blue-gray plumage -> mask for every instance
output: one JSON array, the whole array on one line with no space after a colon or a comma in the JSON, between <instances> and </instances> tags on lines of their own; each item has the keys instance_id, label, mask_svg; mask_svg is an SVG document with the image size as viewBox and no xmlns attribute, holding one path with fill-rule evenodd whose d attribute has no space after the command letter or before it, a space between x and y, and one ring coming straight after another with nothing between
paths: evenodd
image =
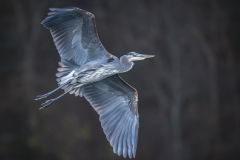
<instances>
[{"instance_id":1,"label":"blue-gray plumage","mask_svg":"<svg viewBox=\"0 0 240 160\"><path fill-rule=\"evenodd\" d=\"M138 106L137 107L138 98L138 94L136 90L120 78L119 73L123 73L129 71L134 65L133 61L142 60L146 58L154 57L153 55L139 54L134 52L130 52L119 59L107 52L100 41L96 29L94 15L88 12L78 8L51 8L47 16L42 22L43 26L50 30L55 44L61 58L60 67L57 74L56 74L59 87L52 91L46 94L37 96L36 100L45 98L59 89L64 89L64 93L56 98L48 100L44 103L40 109L46 108L59 98L68 93L73 94L76 96L84 96L100 116L101 125L108 140L113 148L113 151L119 155L123 154L124 157L129 156L129 158L135 157L136 153L139 123Z\"/></svg>"}]
</instances>

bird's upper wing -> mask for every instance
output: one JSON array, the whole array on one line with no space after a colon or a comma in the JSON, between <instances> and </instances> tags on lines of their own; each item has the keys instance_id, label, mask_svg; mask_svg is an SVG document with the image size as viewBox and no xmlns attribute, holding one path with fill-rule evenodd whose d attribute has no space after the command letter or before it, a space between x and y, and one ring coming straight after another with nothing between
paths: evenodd
<instances>
[{"instance_id":1,"label":"bird's upper wing","mask_svg":"<svg viewBox=\"0 0 240 160\"><path fill-rule=\"evenodd\" d=\"M111 54L107 52L102 44L99 39L96 28L94 15L89 12L83 10L75 7L70 8L50 8L50 12L49 12L47 17L43 20L41 24L46 28L50 30L52 36L61 58L72 61L80 66L84 64L88 61L105 58L111 58Z\"/></svg>"},{"instance_id":2,"label":"bird's upper wing","mask_svg":"<svg viewBox=\"0 0 240 160\"><path fill-rule=\"evenodd\" d=\"M101 125L108 140L113 148L113 151L119 155L123 154L124 157L129 156L130 158L135 157L136 153L137 145L138 133L139 123L138 106L137 108L138 95L136 90L121 79L118 75L115 75L102 80L85 86L84 92L84 96L90 103L100 116Z\"/></svg>"}]
</instances>

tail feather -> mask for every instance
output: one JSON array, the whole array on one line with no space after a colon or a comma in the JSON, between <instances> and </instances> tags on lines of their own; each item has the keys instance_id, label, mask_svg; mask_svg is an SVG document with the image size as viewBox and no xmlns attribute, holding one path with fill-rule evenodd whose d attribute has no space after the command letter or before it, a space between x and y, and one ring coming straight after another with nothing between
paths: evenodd
<instances>
[{"instance_id":1,"label":"tail feather","mask_svg":"<svg viewBox=\"0 0 240 160\"><path fill-rule=\"evenodd\" d=\"M40 110L45 108L47 107L57 100L63 96L68 93L73 94L75 94L75 96L79 96L78 95L82 97L84 92L84 86L81 84L77 84L77 82L75 83L73 75L76 69L78 69L80 66L77 65L68 60L63 59L62 58L60 63L59 61L60 68L58 68L58 73L56 73L56 75L58 78L56 79L58 83L59 87L50 92L43 95L41 95L37 96L35 100L39 100L47 97L56 91L61 88L62 89L64 90L64 93L61 95L55 98L48 100L44 103L43 103L41 108L40 109Z\"/></svg>"},{"instance_id":2,"label":"tail feather","mask_svg":"<svg viewBox=\"0 0 240 160\"><path fill-rule=\"evenodd\" d=\"M73 90L68 93L70 94L74 94L75 93L77 89L75 88L76 89L71 89Z\"/></svg>"},{"instance_id":3,"label":"tail feather","mask_svg":"<svg viewBox=\"0 0 240 160\"><path fill-rule=\"evenodd\" d=\"M59 62L60 67L56 70L58 70L58 74L57 72L56 75L58 78L56 78L56 82L57 81L60 86L62 82L63 84L65 80L66 82L70 77L66 76L68 75L74 70L80 67L81 66L79 66L72 62L68 60L62 59L61 58L61 62ZM80 86L76 88L73 87L76 85L72 84L68 84L64 85L61 89L63 89L64 91L65 92L69 92L71 94L75 94L75 96L79 96L82 97L84 92L84 86Z\"/></svg>"},{"instance_id":4,"label":"tail feather","mask_svg":"<svg viewBox=\"0 0 240 160\"><path fill-rule=\"evenodd\" d=\"M71 72L67 71L62 71L57 73L56 72L56 76L61 78L69 74Z\"/></svg>"},{"instance_id":5,"label":"tail feather","mask_svg":"<svg viewBox=\"0 0 240 160\"><path fill-rule=\"evenodd\" d=\"M58 73L56 73L57 78L58 77L57 79L58 83L61 79L61 78L67 75L73 71L75 69L81 67L77 65L68 60L63 59L62 58L60 63L59 61L59 65L62 66L57 69L58 71Z\"/></svg>"},{"instance_id":6,"label":"tail feather","mask_svg":"<svg viewBox=\"0 0 240 160\"><path fill-rule=\"evenodd\" d=\"M83 86L76 88L75 92L75 96L78 96L83 97L84 91L84 86Z\"/></svg>"},{"instance_id":7,"label":"tail feather","mask_svg":"<svg viewBox=\"0 0 240 160\"><path fill-rule=\"evenodd\" d=\"M73 89L74 85L70 85L72 84L68 85L68 87L63 91L66 92L71 92Z\"/></svg>"},{"instance_id":8,"label":"tail feather","mask_svg":"<svg viewBox=\"0 0 240 160\"><path fill-rule=\"evenodd\" d=\"M65 92L69 92L71 94L75 94L75 96L78 96L83 97L84 91L84 86L79 86L81 87L74 88L74 85L72 84L68 84L64 85L61 89L63 89L64 91Z\"/></svg>"}]
</instances>

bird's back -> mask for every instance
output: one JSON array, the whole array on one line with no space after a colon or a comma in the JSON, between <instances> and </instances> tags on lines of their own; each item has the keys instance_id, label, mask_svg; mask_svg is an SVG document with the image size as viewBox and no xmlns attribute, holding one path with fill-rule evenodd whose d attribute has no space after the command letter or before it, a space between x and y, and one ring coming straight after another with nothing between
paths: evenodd
<instances>
[{"instance_id":1,"label":"bird's back","mask_svg":"<svg viewBox=\"0 0 240 160\"><path fill-rule=\"evenodd\" d=\"M111 62L108 62L104 63L97 67L91 66L90 68L85 71L79 73L79 75L80 77L78 82L85 84L91 83L102 80L102 79L106 78L115 74L121 73L121 68L119 64L119 60L115 60Z\"/></svg>"}]
</instances>

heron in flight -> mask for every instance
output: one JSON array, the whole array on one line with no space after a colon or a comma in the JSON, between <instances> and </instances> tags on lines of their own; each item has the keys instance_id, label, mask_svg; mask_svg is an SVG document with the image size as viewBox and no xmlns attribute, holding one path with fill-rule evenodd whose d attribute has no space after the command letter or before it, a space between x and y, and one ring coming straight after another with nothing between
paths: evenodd
<instances>
[{"instance_id":1,"label":"heron in flight","mask_svg":"<svg viewBox=\"0 0 240 160\"><path fill-rule=\"evenodd\" d=\"M48 15L41 23L45 28L49 29L61 58L60 67L57 74L56 74L59 87L50 92L43 95L38 95L35 100L39 100L47 97L59 89L63 89L64 93L57 97L46 101L39 110L44 109L63 96L68 93L73 94L76 96L85 97L86 99L100 116L100 122L107 139L113 148L114 153L117 153L120 157L121 153L125 158L128 154L129 158L135 157L136 153L137 145L139 122L138 105L138 95L137 91L122 79L118 74L129 71L134 65L133 61L141 60L153 57L155 55L139 54L135 52L130 52L123 56L119 59L115 56L109 53L104 47L100 41L97 33L94 14L81 9L73 7L74 8L50 8Z\"/></svg>"}]
</instances>

